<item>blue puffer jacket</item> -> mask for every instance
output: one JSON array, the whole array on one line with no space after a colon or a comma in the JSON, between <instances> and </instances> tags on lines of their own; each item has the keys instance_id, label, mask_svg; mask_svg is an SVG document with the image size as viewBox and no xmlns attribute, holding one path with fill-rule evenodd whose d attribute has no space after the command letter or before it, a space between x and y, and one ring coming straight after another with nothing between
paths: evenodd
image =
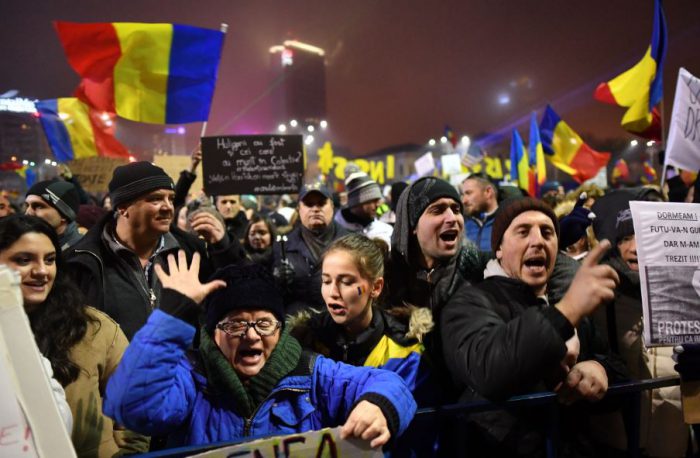
<instances>
[{"instance_id":1,"label":"blue puffer jacket","mask_svg":"<svg viewBox=\"0 0 700 458\"><path fill-rule=\"evenodd\" d=\"M204 444L270 435L295 433L343 424L356 403L364 399L378 405L385 414L393 437L406 429L416 411L416 405L408 389L399 376L388 371L352 366L336 362L319 355L315 358L313 368L305 375L289 375L281 379L267 398L258 406L250 419L243 418L230 408L229 397L208 392L206 378L193 367L185 353L195 334L195 328L183 321L157 309L133 339L108 385L104 409L106 414L135 431L152 435L170 435L171 446Z\"/></svg>"}]
</instances>

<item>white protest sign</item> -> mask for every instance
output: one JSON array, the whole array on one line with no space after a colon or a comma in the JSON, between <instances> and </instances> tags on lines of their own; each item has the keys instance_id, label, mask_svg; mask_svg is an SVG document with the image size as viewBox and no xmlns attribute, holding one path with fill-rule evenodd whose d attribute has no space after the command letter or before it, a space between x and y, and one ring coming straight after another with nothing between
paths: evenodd
<instances>
[{"instance_id":1,"label":"white protest sign","mask_svg":"<svg viewBox=\"0 0 700 458\"><path fill-rule=\"evenodd\" d=\"M433 157L432 152L427 152L416 160L414 164L418 176L421 177L431 174L435 168L435 162Z\"/></svg>"},{"instance_id":2,"label":"white protest sign","mask_svg":"<svg viewBox=\"0 0 700 458\"><path fill-rule=\"evenodd\" d=\"M453 175L461 173L461 159L459 154L446 154L441 157L442 165L442 170L444 175Z\"/></svg>"},{"instance_id":3,"label":"white protest sign","mask_svg":"<svg viewBox=\"0 0 700 458\"><path fill-rule=\"evenodd\" d=\"M700 342L700 204L631 201L630 206L634 224L643 307L645 343L649 346L658 346Z\"/></svg>"},{"instance_id":4,"label":"white protest sign","mask_svg":"<svg viewBox=\"0 0 700 458\"><path fill-rule=\"evenodd\" d=\"M700 169L700 80L694 76L684 68L680 68L677 84L666 149L665 161L667 165L672 165L685 170L696 171Z\"/></svg>"},{"instance_id":5,"label":"white protest sign","mask_svg":"<svg viewBox=\"0 0 700 458\"><path fill-rule=\"evenodd\" d=\"M381 449L371 449L368 442L356 439L340 440L340 428L326 428L321 430L283 436L272 437L221 448L193 456L197 458L218 458L241 457L261 458L265 457L284 458L298 457L359 458L379 458L383 456Z\"/></svg>"},{"instance_id":6,"label":"white protest sign","mask_svg":"<svg viewBox=\"0 0 700 458\"><path fill-rule=\"evenodd\" d=\"M71 458L76 456L69 436L64 425L54 399L52 390L42 364L41 356L35 342L24 307L17 276L4 265L0 265L0 359L13 388L8 391L10 398L3 396L0 409L6 413L0 420L7 423L0 424L0 456L39 456L44 457ZM19 420L13 408L19 403L25 420ZM15 455L6 447L19 447L23 453ZM0 389L4 392L7 388L3 385Z\"/></svg>"}]
</instances>

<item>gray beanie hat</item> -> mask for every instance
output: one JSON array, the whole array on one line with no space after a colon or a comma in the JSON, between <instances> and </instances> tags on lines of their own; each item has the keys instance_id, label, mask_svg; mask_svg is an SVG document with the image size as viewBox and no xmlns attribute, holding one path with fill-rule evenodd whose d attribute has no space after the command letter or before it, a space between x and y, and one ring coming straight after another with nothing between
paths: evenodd
<instances>
[{"instance_id":1,"label":"gray beanie hat","mask_svg":"<svg viewBox=\"0 0 700 458\"><path fill-rule=\"evenodd\" d=\"M371 179L366 173L361 171L354 163L345 168L346 177L345 184L347 195L347 208L351 208L376 199L381 199L382 195L380 187L377 182Z\"/></svg>"}]
</instances>

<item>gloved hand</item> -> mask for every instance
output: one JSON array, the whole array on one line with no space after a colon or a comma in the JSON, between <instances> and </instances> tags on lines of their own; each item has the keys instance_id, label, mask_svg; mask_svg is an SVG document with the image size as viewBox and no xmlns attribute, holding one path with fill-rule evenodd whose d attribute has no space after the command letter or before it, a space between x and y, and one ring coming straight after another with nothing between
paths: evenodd
<instances>
[{"instance_id":1,"label":"gloved hand","mask_svg":"<svg viewBox=\"0 0 700 458\"><path fill-rule=\"evenodd\" d=\"M680 374L682 379L686 381L700 380L700 344L685 344L674 347L674 354L673 358L678 362L675 366L675 370Z\"/></svg>"},{"instance_id":2,"label":"gloved hand","mask_svg":"<svg viewBox=\"0 0 700 458\"><path fill-rule=\"evenodd\" d=\"M283 259L279 265L275 267L273 271L273 275L280 285L286 288L290 287L294 281L295 273L293 265L287 259Z\"/></svg>"}]
</instances>

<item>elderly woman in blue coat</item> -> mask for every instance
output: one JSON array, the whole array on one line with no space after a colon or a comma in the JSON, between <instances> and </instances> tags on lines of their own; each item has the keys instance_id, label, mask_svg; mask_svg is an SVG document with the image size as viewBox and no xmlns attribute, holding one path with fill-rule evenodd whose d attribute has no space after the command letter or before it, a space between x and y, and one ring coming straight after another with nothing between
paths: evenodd
<instances>
[{"instance_id":1,"label":"elderly woman in blue coat","mask_svg":"<svg viewBox=\"0 0 700 458\"><path fill-rule=\"evenodd\" d=\"M145 326L134 336L108 386L104 409L107 414L133 430L150 435L169 435L169 446L204 444L272 435L296 433L341 425L341 437L354 437L369 441L372 447L380 447L405 430L413 417L416 406L408 388L399 376L389 371L347 365L304 350L283 326L283 300L268 272L258 266L231 266L219 271L209 283L201 284L197 277L199 258L195 256L190 267L182 253L177 261L170 255L168 274L158 265L155 269L164 288L161 308L153 312ZM195 324L205 297L206 323L201 330L198 350L189 350L196 332Z\"/></svg>"}]
</instances>

